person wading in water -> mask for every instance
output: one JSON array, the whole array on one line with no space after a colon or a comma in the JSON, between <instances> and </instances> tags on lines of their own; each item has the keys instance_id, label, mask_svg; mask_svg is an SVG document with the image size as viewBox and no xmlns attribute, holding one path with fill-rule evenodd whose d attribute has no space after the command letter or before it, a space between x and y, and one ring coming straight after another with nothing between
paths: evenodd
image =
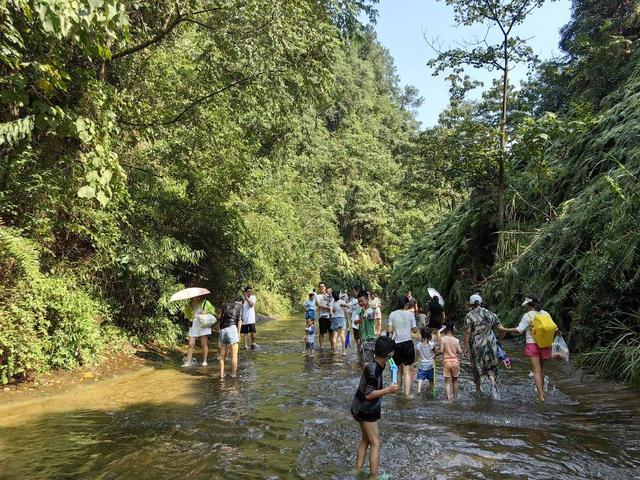
<instances>
[{"instance_id":1,"label":"person wading in water","mask_svg":"<svg viewBox=\"0 0 640 480\"><path fill-rule=\"evenodd\" d=\"M551 358L552 346L544 347L539 346L533 334L532 328L534 319L538 316L548 319L550 329L550 337L552 340L554 334L559 334L559 331L551 319L550 315L542 307L539 298L534 294L528 294L521 306L529 308L528 310L522 317L518 327L510 328L501 327L500 331L506 333L520 334L525 333L526 341L525 352L525 356L529 357L534 371L534 380L537 392L537 399L544 402L544 377L543 366L545 361Z\"/></svg>"},{"instance_id":2,"label":"person wading in water","mask_svg":"<svg viewBox=\"0 0 640 480\"><path fill-rule=\"evenodd\" d=\"M243 317L241 333L244 341L244 347L247 351L249 349L247 336L250 336L251 342L251 349L254 350L259 347L255 342L256 326L255 328L256 318L255 306L257 299L253 292L253 288L251 286L247 286L244 290L243 297Z\"/></svg>"},{"instance_id":3,"label":"person wading in water","mask_svg":"<svg viewBox=\"0 0 640 480\"><path fill-rule=\"evenodd\" d=\"M499 399L499 393L497 387L498 370L499 360L497 350L497 340L493 329L502 329L502 324L494 313L482 307L482 298L477 293L469 298L469 306L470 310L467 314L464 321L464 353L471 361L473 377L477 393L481 393L481 377L488 377L491 383L491 391L494 399Z\"/></svg>"},{"instance_id":4,"label":"person wading in water","mask_svg":"<svg viewBox=\"0 0 640 480\"><path fill-rule=\"evenodd\" d=\"M411 381L411 366L415 361L415 347L412 339L412 335L417 333L415 313L416 300L412 298L407 301L404 297L399 303L400 308L392 312L388 317L387 330L388 334L393 336L395 343L393 359L399 370L398 372L402 390L407 397L410 397Z\"/></svg>"},{"instance_id":5,"label":"person wading in water","mask_svg":"<svg viewBox=\"0 0 640 480\"><path fill-rule=\"evenodd\" d=\"M330 301L328 298L326 284L322 282L319 285L319 293L315 294L316 310L318 315L319 331L318 340L319 338L319 348L321 352L323 350L324 338L325 334L330 333L331 320L330 315Z\"/></svg>"},{"instance_id":6,"label":"person wading in water","mask_svg":"<svg viewBox=\"0 0 640 480\"><path fill-rule=\"evenodd\" d=\"M219 357L220 379L224 379L225 375L225 357L229 348L231 351L231 378L237 378L237 367L238 349L240 337L240 332L242 325L243 303L242 297L239 297L233 302L227 304L224 308L220 318L219 349Z\"/></svg>"}]
</instances>

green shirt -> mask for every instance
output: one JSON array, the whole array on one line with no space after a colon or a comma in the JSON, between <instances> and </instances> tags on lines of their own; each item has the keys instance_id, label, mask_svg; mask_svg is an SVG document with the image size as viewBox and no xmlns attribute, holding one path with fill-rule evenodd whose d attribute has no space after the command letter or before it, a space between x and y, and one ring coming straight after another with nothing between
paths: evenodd
<instances>
[{"instance_id":1,"label":"green shirt","mask_svg":"<svg viewBox=\"0 0 640 480\"><path fill-rule=\"evenodd\" d=\"M360 318L363 320L359 327L360 335L362 340L376 340L375 329L375 308L370 307L363 313L361 312Z\"/></svg>"}]
</instances>

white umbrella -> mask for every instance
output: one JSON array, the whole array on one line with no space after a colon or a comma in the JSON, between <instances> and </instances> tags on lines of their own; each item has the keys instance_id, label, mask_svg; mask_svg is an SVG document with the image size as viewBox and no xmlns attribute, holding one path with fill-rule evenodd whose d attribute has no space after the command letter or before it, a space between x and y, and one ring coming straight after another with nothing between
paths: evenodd
<instances>
[{"instance_id":1,"label":"white umbrella","mask_svg":"<svg viewBox=\"0 0 640 480\"><path fill-rule=\"evenodd\" d=\"M428 292L431 298L438 297L438 301L443 308L445 304L444 301L444 300L441 294L435 289L431 287L429 287L428 290Z\"/></svg>"},{"instance_id":2,"label":"white umbrella","mask_svg":"<svg viewBox=\"0 0 640 480\"><path fill-rule=\"evenodd\" d=\"M171 302L175 301L184 300L201 296L205 295L210 293L210 291L204 288L194 287L190 287L192 288L187 288L180 291L172 295L169 301Z\"/></svg>"}]
</instances>

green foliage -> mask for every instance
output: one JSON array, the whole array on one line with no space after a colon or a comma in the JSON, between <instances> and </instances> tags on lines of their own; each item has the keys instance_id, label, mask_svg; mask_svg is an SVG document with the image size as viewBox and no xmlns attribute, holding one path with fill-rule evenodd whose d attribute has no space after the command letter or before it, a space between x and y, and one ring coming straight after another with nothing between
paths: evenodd
<instances>
[{"instance_id":1,"label":"green foliage","mask_svg":"<svg viewBox=\"0 0 640 480\"><path fill-rule=\"evenodd\" d=\"M452 183L464 200L462 204L422 237L397 261L391 276L394 293L408 287L423 295L420 286L434 285L446 296L451 313L458 313L463 299L478 289L507 324L515 324L523 313L519 303L527 292L537 292L560 326L573 349L584 353L581 364L638 386L638 300L640 293L640 217L640 165L637 138L640 131L639 103L640 81L637 45L613 39L612 24L627 39L634 37L636 10L622 8L622 2L574 2L574 18L565 31L564 45L569 57L544 64L514 100L520 111L514 114L509 153L506 222L501 232L487 224L486 237L473 236L483 216L478 207L484 205L483 188L492 188L491 181L479 176L475 183ZM462 142L437 135L451 126L462 131L480 131L493 110L487 101L488 111L466 117L443 116L439 125L423 137L425 156L416 162L424 169L437 162L428 154L453 144L453 168L464 166L463 159L478 157L474 142ZM622 44L631 49L623 55L604 55L600 47L619 49ZM483 163L474 161L476 171ZM543 111L554 106L555 112ZM487 252L476 250L488 246ZM458 101L453 106L466 105Z\"/></svg>"},{"instance_id":2,"label":"green foliage","mask_svg":"<svg viewBox=\"0 0 640 480\"><path fill-rule=\"evenodd\" d=\"M1 275L2 285L6 287L12 283L16 277L25 277L29 280L33 280L40 277L40 268L38 248L36 243L20 235L18 230L0 225L0 255Z\"/></svg>"},{"instance_id":3,"label":"green foliage","mask_svg":"<svg viewBox=\"0 0 640 480\"><path fill-rule=\"evenodd\" d=\"M0 116L0 154L10 159L0 165L0 215L7 226L0 229L0 261L15 273L3 288L7 295L0 308L0 314L7 326L3 340L3 381L19 380L51 366L67 368L95 360L107 337L118 341L173 343L184 341L186 321L168 298L181 287L196 285L209 288L218 306L248 283L257 289L260 312L284 313L305 298L309 288L323 276L343 288L355 283L380 288L387 282L389 264L426 222L415 197L403 195L404 169L419 127L412 112L420 102L415 89L401 87L389 55L377 41L372 30L360 24L363 15L375 18L374 1L349 0L331 1L223 0L219 2L140 2L125 6L116 0L97 1L42 0L35 3L13 0L0 4L4 22L0 28ZM34 349L22 351L16 342L38 335ZM67 299L66 286L79 292L73 301Z\"/></svg>"},{"instance_id":4,"label":"green foliage","mask_svg":"<svg viewBox=\"0 0 640 480\"><path fill-rule=\"evenodd\" d=\"M627 66L634 68L635 62L631 63L640 31L639 1L635 0L581 0L573 2L572 21L564 27L561 33L560 47L567 53L570 61L562 73L570 93L584 102L592 102L595 107L599 109L601 100L622 83L629 74Z\"/></svg>"},{"instance_id":5,"label":"green foliage","mask_svg":"<svg viewBox=\"0 0 640 480\"><path fill-rule=\"evenodd\" d=\"M607 100L613 105L595 120L573 122L561 120L564 125L559 134L550 133L542 139L551 141L547 153L530 158L519 179L521 186L513 201L514 236L518 241L505 240L490 283L492 291L504 312L513 309L509 306L524 291L537 290L567 327L571 328L571 340L574 347L582 350L605 343L613 338L611 330L602 331L602 326L618 320L623 321L622 311L635 308L640 281L637 266L640 262L640 232L638 224L640 166L637 147L630 139L637 135L639 122L637 98L629 92L639 92L640 82L637 74ZM537 149L527 133L524 137Z\"/></svg>"},{"instance_id":6,"label":"green foliage","mask_svg":"<svg viewBox=\"0 0 640 480\"><path fill-rule=\"evenodd\" d=\"M58 368L69 368L94 362L104 344L100 334L100 324L109 319L109 310L105 304L97 300L88 292L79 287L71 274L43 276L30 282L18 281L12 293L6 295L0 305L0 383L28 378L31 374L41 372L51 367Z\"/></svg>"},{"instance_id":7,"label":"green foliage","mask_svg":"<svg viewBox=\"0 0 640 480\"><path fill-rule=\"evenodd\" d=\"M465 311L464 306L470 294L480 288L490 271L488 266L492 264L495 247L495 226L491 220L491 212L495 205L490 196L476 196L473 201L466 202L448 214L422 237L410 245L406 253L400 256L394 266L386 295L391 301L410 289L421 304L425 304L429 299L427 287L435 287L446 299L449 318L454 321L459 320Z\"/></svg>"},{"instance_id":8,"label":"green foliage","mask_svg":"<svg viewBox=\"0 0 640 480\"><path fill-rule=\"evenodd\" d=\"M460 74L466 66L501 71L501 80L494 80L497 93L499 89L500 106L496 109L500 114L493 126L499 127L499 154L497 158L497 224L501 229L504 224L505 210L506 162L507 158L510 80L509 73L515 64L524 63L533 64L538 60L525 40L515 34L515 28L523 23L529 14L544 4L544 0L446 0L446 3L453 6L456 21L458 25L488 24L489 28L483 42L443 51L436 50L439 55L426 63L434 69L434 76L450 68L454 72L449 77L453 79L452 94L456 91L456 84L461 82ZM487 40L491 28L496 32L498 43L491 44ZM469 84L466 76L462 84Z\"/></svg>"},{"instance_id":9,"label":"green foliage","mask_svg":"<svg viewBox=\"0 0 640 480\"><path fill-rule=\"evenodd\" d=\"M580 356L577 361L579 365L625 382L640 389L640 331L619 320L615 320L609 324L612 332L619 334L612 342L605 346L597 348ZM636 326L640 324L640 318L637 312L629 315L632 324Z\"/></svg>"}]
</instances>

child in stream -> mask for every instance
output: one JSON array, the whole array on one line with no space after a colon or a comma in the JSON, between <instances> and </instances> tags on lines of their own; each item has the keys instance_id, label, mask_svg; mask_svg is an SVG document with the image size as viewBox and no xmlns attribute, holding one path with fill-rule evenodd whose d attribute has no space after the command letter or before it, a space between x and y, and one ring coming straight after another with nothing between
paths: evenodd
<instances>
[{"instance_id":1,"label":"child in stream","mask_svg":"<svg viewBox=\"0 0 640 480\"><path fill-rule=\"evenodd\" d=\"M395 382L384 389L382 375L387 361L394 353L394 341L388 337L380 337L375 341L374 354L374 359L366 364L357 390L352 401L351 412L354 418L358 421L361 431L361 437L358 447L356 468L359 470L363 468L367 451L370 446L370 476L375 479L378 472L380 448L380 439L378 423L381 416L381 397L388 394L397 392L399 387Z\"/></svg>"},{"instance_id":2,"label":"child in stream","mask_svg":"<svg viewBox=\"0 0 640 480\"><path fill-rule=\"evenodd\" d=\"M460 365L459 356L462 352L459 340L453 335L454 327L452 323L446 323L444 333L440 341L444 359L443 362L443 367L445 382L445 392L448 400L454 400L457 396L459 386L458 379L460 372Z\"/></svg>"},{"instance_id":3,"label":"child in stream","mask_svg":"<svg viewBox=\"0 0 640 480\"><path fill-rule=\"evenodd\" d=\"M311 292L313 293L309 293L308 300L304 302L303 306L305 310L305 321L310 319L315 320L316 305L315 298L315 293Z\"/></svg>"},{"instance_id":4,"label":"child in stream","mask_svg":"<svg viewBox=\"0 0 640 480\"><path fill-rule=\"evenodd\" d=\"M433 383L435 379L434 372L434 358L438 350L438 346L437 342L431 340L432 335L431 330L427 325L421 331L421 341L416 344L416 352L419 357L417 376L418 383L417 388L417 394L421 393L423 381L428 380L429 382L429 391L431 391L433 387Z\"/></svg>"},{"instance_id":5,"label":"child in stream","mask_svg":"<svg viewBox=\"0 0 640 480\"><path fill-rule=\"evenodd\" d=\"M313 355L314 342L315 336L315 327L313 318L307 318L306 323L305 335L304 339L305 343L305 356Z\"/></svg>"}]
</instances>

